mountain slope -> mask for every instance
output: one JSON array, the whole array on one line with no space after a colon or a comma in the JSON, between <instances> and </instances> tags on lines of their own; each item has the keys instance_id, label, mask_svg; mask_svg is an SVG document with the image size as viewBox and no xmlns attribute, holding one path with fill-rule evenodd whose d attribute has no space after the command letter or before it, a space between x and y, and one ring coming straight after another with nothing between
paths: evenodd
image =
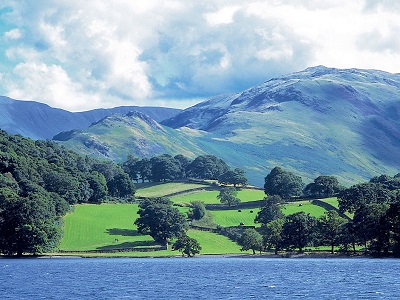
<instances>
[{"instance_id":1,"label":"mountain slope","mask_svg":"<svg viewBox=\"0 0 400 300\"><path fill-rule=\"evenodd\" d=\"M270 80L260 85L240 93L216 97L185 110L176 116L161 123L174 128L186 127L210 132L219 137L219 142L232 143L235 151L242 151L244 156L251 152L256 159L255 164L280 165L309 176L318 173L339 175L344 181L351 181L386 172L390 173L398 172L400 164L400 75L372 70L361 70L353 69L345 70L333 69L320 66Z\"/></svg>"},{"instance_id":2,"label":"mountain slope","mask_svg":"<svg viewBox=\"0 0 400 300\"><path fill-rule=\"evenodd\" d=\"M82 154L109 159L119 162L124 161L129 153L139 157L150 157L165 153L178 154L182 154L189 157L193 157L203 152L200 147L195 144L190 135L181 130L172 129L161 125L143 113L132 111L125 115L120 114L116 114L106 117L98 122L93 124L89 128L82 130L75 130L67 132L63 132L55 136L53 140L57 141L67 147L75 150Z\"/></svg>"},{"instance_id":3,"label":"mountain slope","mask_svg":"<svg viewBox=\"0 0 400 300\"><path fill-rule=\"evenodd\" d=\"M154 119L160 121L173 116L181 110L176 109L155 107L139 107L135 106L119 107L108 109L99 109L83 112L74 113L60 109L53 108L45 104L32 101L19 101L9 98L0 96L0 128L12 134L20 134L26 137L37 139L50 139L59 132L75 129L81 129L86 128L91 124L105 117L115 113L121 113L125 114L133 110L145 113Z\"/></svg>"}]
</instances>

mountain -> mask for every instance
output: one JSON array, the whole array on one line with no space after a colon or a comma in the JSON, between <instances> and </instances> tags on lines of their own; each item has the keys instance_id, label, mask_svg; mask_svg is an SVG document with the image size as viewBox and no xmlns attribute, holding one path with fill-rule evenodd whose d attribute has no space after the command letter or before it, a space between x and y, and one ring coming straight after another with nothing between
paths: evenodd
<instances>
[{"instance_id":1,"label":"mountain","mask_svg":"<svg viewBox=\"0 0 400 300\"><path fill-rule=\"evenodd\" d=\"M180 154L192 157L203 154L213 154L227 162L232 168L239 167L246 171L250 183L262 186L265 177L273 167L280 166L303 177L305 182L310 181L320 175L335 175L345 185L356 183L384 173L393 175L399 172L400 162L400 75L373 70L337 69L319 66L272 79L240 93L217 96L185 110L174 116L159 123L142 113L115 114L104 118L85 129L66 132L55 136L59 143L85 154L102 157L120 162L126 159L127 153L142 157L149 157L163 153Z\"/></svg>"},{"instance_id":2,"label":"mountain","mask_svg":"<svg viewBox=\"0 0 400 300\"><path fill-rule=\"evenodd\" d=\"M75 130L60 133L52 139L67 147L75 150L82 154L92 156L109 159L114 161L121 162L125 160L128 154L132 154L138 157L152 157L163 153L182 154L189 157L193 157L203 152L199 146L194 143L190 134L185 130L174 129L161 125L142 112L132 111L125 115L119 114L115 114L106 117L84 130Z\"/></svg>"},{"instance_id":3,"label":"mountain","mask_svg":"<svg viewBox=\"0 0 400 300\"><path fill-rule=\"evenodd\" d=\"M82 112L70 112L65 110L54 108L42 103L31 101L24 101L16 100L6 97L0 96L0 128L12 134L18 134L35 139L50 139L59 132L86 128L91 124L100 120L107 116L117 113L125 114L133 110L145 113L155 120L160 121L171 117L177 114L181 110L172 108L150 107L127 106L108 109L98 109Z\"/></svg>"},{"instance_id":4,"label":"mountain","mask_svg":"<svg viewBox=\"0 0 400 300\"><path fill-rule=\"evenodd\" d=\"M336 69L319 66L273 79L240 93L218 96L183 111L171 119L166 120L161 123L174 128L186 127L212 133L217 136L220 143L232 143L232 152L240 151L243 158L236 162L246 166L249 171L253 167L265 165L269 166L280 165L301 174L333 174L339 176L345 182L364 179L382 173L397 173L400 167L400 75L373 70L347 69ZM249 154L255 161L246 161Z\"/></svg>"}]
</instances>

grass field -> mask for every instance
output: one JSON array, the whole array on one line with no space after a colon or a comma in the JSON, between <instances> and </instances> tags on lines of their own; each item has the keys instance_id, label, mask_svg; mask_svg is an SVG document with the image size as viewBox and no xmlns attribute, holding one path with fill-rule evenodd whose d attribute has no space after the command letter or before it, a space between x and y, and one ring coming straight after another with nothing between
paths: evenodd
<instances>
[{"instance_id":1,"label":"grass field","mask_svg":"<svg viewBox=\"0 0 400 300\"><path fill-rule=\"evenodd\" d=\"M169 197L175 203L188 203L195 200L201 201L207 204L220 204L220 202L217 198L219 191L198 191L192 192L186 194ZM238 191L237 197L243 202L247 202L261 200L266 196L262 190L242 189Z\"/></svg>"},{"instance_id":2,"label":"grass field","mask_svg":"<svg viewBox=\"0 0 400 300\"><path fill-rule=\"evenodd\" d=\"M111 250L121 248L152 247L157 245L150 236L138 234L137 229L133 224L137 217L138 204L114 204L88 205L76 205L74 211L65 217L64 226L64 234L59 249L69 251L104 250ZM240 253L240 246L223 236L211 232L189 229L188 235L198 240L203 249L200 254L235 254ZM214 228L217 224L225 227L232 226L237 226L241 223L248 226L259 225L254 223L254 219L260 209L243 209L220 210L207 211L207 224ZM198 184L174 183L152 184L138 189L137 196L149 197L165 196L169 194L207 186ZM175 203L188 203L194 200L202 201L207 204L219 204L217 197L219 191L201 191L191 192L182 195L169 197ZM326 210L320 206L314 205L309 201L298 201L282 205L282 212L287 215L302 211L316 217L321 216ZM87 256L134 256L138 257L159 256L173 256L180 255L179 252L170 250L154 251L156 252L128 252L83 254ZM264 191L244 189L238 191L238 196L242 202L256 201L264 198ZM338 204L337 198L330 198L321 200L337 208ZM177 207L184 215L190 209L187 207Z\"/></svg>"},{"instance_id":3,"label":"grass field","mask_svg":"<svg viewBox=\"0 0 400 300\"><path fill-rule=\"evenodd\" d=\"M322 201L333 206L334 207L338 209L339 208L338 201L337 197L330 197L332 198L319 199Z\"/></svg>"},{"instance_id":4,"label":"grass field","mask_svg":"<svg viewBox=\"0 0 400 300\"><path fill-rule=\"evenodd\" d=\"M64 228L64 233L62 241L59 247L62 250L91 250L111 248L142 247L155 245L153 239L149 236L142 236L137 234L136 228L133 224L137 217L138 206L134 204L103 204L101 205L77 205L74 212L69 214L65 217Z\"/></svg>"},{"instance_id":5,"label":"grass field","mask_svg":"<svg viewBox=\"0 0 400 300\"><path fill-rule=\"evenodd\" d=\"M64 235L59 250L79 251L105 249L112 249L136 247L148 247L155 246L155 242L150 236L144 235L138 235L136 226L133 223L137 216L138 205L132 204L104 204L100 205L77 205L74 212L66 216L64 227ZM240 253L240 247L235 243L223 236L210 232L194 230L189 230L187 234L192 237L196 238L203 247L202 254ZM179 252L170 250L151 252L135 252L107 253L107 256L170 256L179 255ZM98 256L99 254L85 254L85 256Z\"/></svg>"},{"instance_id":6,"label":"grass field","mask_svg":"<svg viewBox=\"0 0 400 300\"><path fill-rule=\"evenodd\" d=\"M213 216L213 221L217 224L224 227L235 226L239 226L241 222L247 226L255 226L254 220L256 216L259 209L241 209L240 213L237 209L235 210L220 210L211 212ZM253 213L249 212L253 210Z\"/></svg>"},{"instance_id":7,"label":"grass field","mask_svg":"<svg viewBox=\"0 0 400 300\"><path fill-rule=\"evenodd\" d=\"M320 206L314 205L310 202L312 201L304 200L306 201L299 201L293 202L283 205L281 210L284 215L288 215L303 211L308 214L315 217L319 217L323 215L326 210Z\"/></svg>"},{"instance_id":8,"label":"grass field","mask_svg":"<svg viewBox=\"0 0 400 300\"><path fill-rule=\"evenodd\" d=\"M134 196L141 197L161 197L170 194L184 191L196 188L208 187L208 185L197 184L193 183L173 182L168 183L153 183L142 188L138 188Z\"/></svg>"}]
</instances>

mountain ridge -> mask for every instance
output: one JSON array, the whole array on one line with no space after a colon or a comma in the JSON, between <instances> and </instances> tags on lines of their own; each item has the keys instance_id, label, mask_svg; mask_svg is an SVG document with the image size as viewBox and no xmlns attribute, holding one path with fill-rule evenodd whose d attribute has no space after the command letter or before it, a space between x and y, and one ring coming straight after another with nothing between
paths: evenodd
<instances>
[{"instance_id":1,"label":"mountain ridge","mask_svg":"<svg viewBox=\"0 0 400 300\"><path fill-rule=\"evenodd\" d=\"M123 106L106 109L101 108L82 112L70 112L66 110L51 107L49 105L34 101L15 100L4 96L0 96L0 128L1 128L12 134L18 134L35 139L50 139L58 133L75 129L83 129L100 120L105 117L115 113L127 113L134 110L142 112L147 114L154 119L160 121L170 117L178 113L180 109L156 107Z\"/></svg>"},{"instance_id":2,"label":"mountain ridge","mask_svg":"<svg viewBox=\"0 0 400 300\"><path fill-rule=\"evenodd\" d=\"M182 111L168 119L155 123L147 116L135 113L129 116L125 113L105 117L87 128L70 132L58 137L58 142L81 153L119 161L123 161L129 153L144 157L166 153L173 155L180 154L192 157L206 153L216 155L233 167L240 167L246 171L251 183L259 186L263 185L263 179L274 166L280 166L301 176L308 181L320 175L335 175L345 184L358 182L385 173L391 175L399 173L400 161L400 74L393 74L381 71L356 69L337 69L318 66L267 80L261 84L241 92L216 96Z\"/></svg>"}]
</instances>

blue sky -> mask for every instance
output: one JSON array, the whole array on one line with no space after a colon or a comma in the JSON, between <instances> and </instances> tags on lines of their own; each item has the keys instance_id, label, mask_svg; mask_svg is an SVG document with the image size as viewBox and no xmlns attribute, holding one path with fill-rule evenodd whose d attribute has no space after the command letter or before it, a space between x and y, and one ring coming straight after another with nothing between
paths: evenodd
<instances>
[{"instance_id":1,"label":"blue sky","mask_svg":"<svg viewBox=\"0 0 400 300\"><path fill-rule=\"evenodd\" d=\"M378 0L351 1L345 0L326 1L322 0L279 0L263 1L241 0L157 0L100 0L92 1L70 0L1 0L0 5L0 94L17 99L34 100L46 103L54 107L75 111L123 105L160 106L185 108L215 95L241 91L280 75L305 69L310 66L321 65L340 68L361 68L378 69L394 73L400 72L400 1Z\"/></svg>"}]
</instances>

